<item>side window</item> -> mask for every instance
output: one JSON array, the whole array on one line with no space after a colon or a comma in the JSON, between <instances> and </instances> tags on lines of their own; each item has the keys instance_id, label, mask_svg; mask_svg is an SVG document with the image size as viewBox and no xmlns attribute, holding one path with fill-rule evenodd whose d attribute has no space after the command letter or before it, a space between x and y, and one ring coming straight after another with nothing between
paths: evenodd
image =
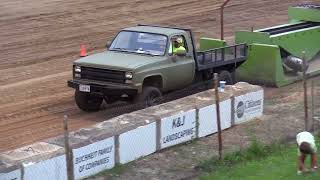
<instances>
[{"instance_id":1,"label":"side window","mask_svg":"<svg viewBox=\"0 0 320 180\"><path fill-rule=\"evenodd\" d=\"M171 54L173 53L174 43L175 40L180 38L181 40L182 38L182 45L186 50L187 53L188 51L188 47L187 42L184 36L182 35L176 35L178 36L173 36L170 41L169 48L168 52Z\"/></svg>"},{"instance_id":2,"label":"side window","mask_svg":"<svg viewBox=\"0 0 320 180\"><path fill-rule=\"evenodd\" d=\"M183 40L183 45L186 50L187 54L188 52L188 45L186 40L184 36L181 36Z\"/></svg>"}]
</instances>

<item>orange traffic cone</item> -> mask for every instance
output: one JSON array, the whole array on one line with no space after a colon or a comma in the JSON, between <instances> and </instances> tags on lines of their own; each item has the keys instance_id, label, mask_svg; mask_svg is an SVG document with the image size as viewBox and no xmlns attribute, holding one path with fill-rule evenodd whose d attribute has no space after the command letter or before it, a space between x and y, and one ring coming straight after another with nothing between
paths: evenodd
<instances>
[{"instance_id":1,"label":"orange traffic cone","mask_svg":"<svg viewBox=\"0 0 320 180\"><path fill-rule=\"evenodd\" d=\"M87 52L85 46L86 45L81 45L80 48L80 57L84 57L87 56Z\"/></svg>"}]
</instances>

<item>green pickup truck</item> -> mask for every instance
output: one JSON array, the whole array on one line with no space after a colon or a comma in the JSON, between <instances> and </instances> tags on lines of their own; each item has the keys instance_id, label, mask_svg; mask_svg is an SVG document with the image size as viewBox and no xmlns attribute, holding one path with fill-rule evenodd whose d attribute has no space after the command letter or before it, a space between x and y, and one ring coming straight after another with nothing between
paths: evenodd
<instances>
[{"instance_id":1,"label":"green pickup truck","mask_svg":"<svg viewBox=\"0 0 320 180\"><path fill-rule=\"evenodd\" d=\"M107 51L80 58L73 63L73 79L68 81L68 86L75 89L75 101L79 108L85 111L98 111L104 99L107 104L113 103L119 100L142 103L144 107L152 106L158 103L158 99L165 93L185 88L193 84L212 79L214 73L219 73L220 80L225 80L229 84L233 83L233 75L236 68L246 60L246 45L244 44L208 49L201 51L197 51L191 29L145 25L138 25L138 26L122 29L116 36L111 43L107 44ZM174 53L173 39L182 38L184 49Z\"/></svg>"}]
</instances>

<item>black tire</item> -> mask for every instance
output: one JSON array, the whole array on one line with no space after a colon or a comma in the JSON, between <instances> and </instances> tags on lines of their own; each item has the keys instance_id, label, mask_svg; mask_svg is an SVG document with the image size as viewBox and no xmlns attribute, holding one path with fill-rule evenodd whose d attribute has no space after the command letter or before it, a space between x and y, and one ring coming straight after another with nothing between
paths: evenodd
<instances>
[{"instance_id":1,"label":"black tire","mask_svg":"<svg viewBox=\"0 0 320 180\"><path fill-rule=\"evenodd\" d=\"M89 94L91 93L86 93L78 91L75 91L75 100L77 105L81 110L89 112L92 112L100 110L100 107L103 101L103 98L97 95Z\"/></svg>"},{"instance_id":2,"label":"black tire","mask_svg":"<svg viewBox=\"0 0 320 180\"><path fill-rule=\"evenodd\" d=\"M107 96L105 96L104 99L107 104L111 104L114 103L120 99L119 97Z\"/></svg>"},{"instance_id":3,"label":"black tire","mask_svg":"<svg viewBox=\"0 0 320 180\"><path fill-rule=\"evenodd\" d=\"M224 70L220 72L219 75L219 81L226 81L227 86L228 85L232 85L234 83L233 78L230 72L229 72L225 70Z\"/></svg>"},{"instance_id":4,"label":"black tire","mask_svg":"<svg viewBox=\"0 0 320 180\"><path fill-rule=\"evenodd\" d=\"M140 105L141 104L144 108L152 106L159 104L160 104L162 95L161 91L158 88L150 86L146 86L145 88L144 86L142 93L136 96L134 100L134 104L135 103Z\"/></svg>"}]
</instances>

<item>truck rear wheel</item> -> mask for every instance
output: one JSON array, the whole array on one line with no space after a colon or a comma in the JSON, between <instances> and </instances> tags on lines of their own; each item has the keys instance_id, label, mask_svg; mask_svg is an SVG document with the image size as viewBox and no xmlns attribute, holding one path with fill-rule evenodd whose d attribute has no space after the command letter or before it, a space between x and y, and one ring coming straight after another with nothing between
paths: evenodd
<instances>
[{"instance_id":1,"label":"truck rear wheel","mask_svg":"<svg viewBox=\"0 0 320 180\"><path fill-rule=\"evenodd\" d=\"M233 79L231 73L225 70L224 70L220 72L219 75L219 81L226 81L226 84L230 85L233 84Z\"/></svg>"},{"instance_id":2,"label":"truck rear wheel","mask_svg":"<svg viewBox=\"0 0 320 180\"><path fill-rule=\"evenodd\" d=\"M97 111L99 110L101 105L103 101L103 98L97 95L89 94L91 93L86 93L78 91L75 91L75 100L78 107L82 110L89 112Z\"/></svg>"},{"instance_id":3,"label":"truck rear wheel","mask_svg":"<svg viewBox=\"0 0 320 180\"><path fill-rule=\"evenodd\" d=\"M134 102L138 104L142 104L142 105L144 108L156 105L160 103L162 101L160 100L162 95L160 90L158 88L150 86L146 86L145 88L144 86L142 93L136 96L134 100Z\"/></svg>"}]
</instances>

